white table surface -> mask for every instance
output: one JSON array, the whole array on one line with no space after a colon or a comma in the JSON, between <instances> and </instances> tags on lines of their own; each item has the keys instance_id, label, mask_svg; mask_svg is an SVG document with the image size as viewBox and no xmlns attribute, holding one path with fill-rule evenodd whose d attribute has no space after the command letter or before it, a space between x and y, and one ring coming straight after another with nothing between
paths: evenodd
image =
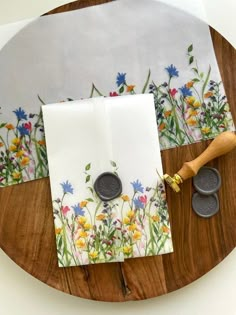
<instances>
[{"instance_id":1,"label":"white table surface","mask_svg":"<svg viewBox=\"0 0 236 315\"><path fill-rule=\"evenodd\" d=\"M106 303L90 301L68 295L51 288L37 280L21 269L6 256L4 252L0 249L0 315L65 315L84 314L88 315L96 313L96 315L117 314L139 314L192 315L216 315L223 314L236 315L236 248L228 257L210 272L198 280L184 288L169 294L160 297L138 302L118 303ZM236 21L235 17L236 7L236 0L202 0L205 7L207 22L217 30L236 48ZM46 12L51 9L68 2L64 0L42 0L38 1L26 0L0 0L0 24L14 22L19 20L36 16ZM164 2L174 3L183 8L188 9L186 0L161 0ZM188 0L188 2L201 0Z\"/></svg>"}]
</instances>

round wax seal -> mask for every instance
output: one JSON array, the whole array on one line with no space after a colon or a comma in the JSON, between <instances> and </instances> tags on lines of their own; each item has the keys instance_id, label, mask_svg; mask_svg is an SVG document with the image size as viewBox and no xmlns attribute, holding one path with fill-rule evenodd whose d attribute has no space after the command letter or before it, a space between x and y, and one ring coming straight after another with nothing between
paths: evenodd
<instances>
[{"instance_id":1,"label":"round wax seal","mask_svg":"<svg viewBox=\"0 0 236 315\"><path fill-rule=\"evenodd\" d=\"M203 195L196 192L196 193L193 194L192 199L192 206L195 213L202 217L207 218L211 217L219 211L219 200L217 194L215 193L211 195Z\"/></svg>"},{"instance_id":2,"label":"round wax seal","mask_svg":"<svg viewBox=\"0 0 236 315\"><path fill-rule=\"evenodd\" d=\"M193 184L195 188L198 192L202 194L207 195L214 193L220 188L221 184L221 177L219 173L215 168L207 167L202 167L199 171L197 175L193 178Z\"/></svg>"},{"instance_id":3,"label":"round wax seal","mask_svg":"<svg viewBox=\"0 0 236 315\"><path fill-rule=\"evenodd\" d=\"M120 178L114 174L110 172L106 172L99 175L94 184L94 188L97 194L101 200L106 201L112 200L118 197L122 192L122 184Z\"/></svg>"}]
</instances>

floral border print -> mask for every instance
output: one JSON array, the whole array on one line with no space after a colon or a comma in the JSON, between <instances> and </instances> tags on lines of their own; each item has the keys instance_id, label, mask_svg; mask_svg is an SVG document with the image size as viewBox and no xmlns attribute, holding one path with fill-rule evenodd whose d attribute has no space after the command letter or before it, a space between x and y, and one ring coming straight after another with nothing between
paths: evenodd
<instances>
[{"instance_id":1,"label":"floral border print","mask_svg":"<svg viewBox=\"0 0 236 315\"><path fill-rule=\"evenodd\" d=\"M75 189L68 180L60 183L61 189L61 196L53 200L53 207L58 261L60 267L99 263L121 261L127 258L156 255L166 253L172 251L171 235L164 186L160 180L155 187L145 187L138 179L130 183L133 191L132 196L123 193L120 197L112 201L106 202L101 201L96 194L93 188L93 180L90 174L91 164L85 166L85 182L88 192L86 198L80 199L75 203L70 203L70 197L75 194ZM113 171L117 174L117 167L115 162L111 161L113 167Z\"/></svg>"},{"instance_id":2,"label":"floral border print","mask_svg":"<svg viewBox=\"0 0 236 315\"><path fill-rule=\"evenodd\" d=\"M193 53L193 45L191 44L187 50L187 55L190 74L190 79L182 86L178 86L177 78L180 77L180 73L176 67L172 64L166 67L167 79L164 83L158 84L151 79L151 71L149 70L146 80L141 93L149 92L153 94L154 98L160 145L161 150L169 148L194 143L203 140L214 138L220 133L227 130L235 130L234 124L227 99L224 93L222 82L216 82L211 77L211 66L204 72L199 68L197 60ZM118 73L116 80L117 90L110 92L110 96L119 96L125 93L132 94L136 94L135 85L127 82L126 73ZM97 88L93 85L91 96L95 93L101 95Z\"/></svg>"},{"instance_id":3,"label":"floral border print","mask_svg":"<svg viewBox=\"0 0 236 315\"><path fill-rule=\"evenodd\" d=\"M0 122L0 187L15 184L48 176L48 168L46 148L42 112L35 114L28 114L20 107L13 111L14 117L11 122L6 123L1 121ZM41 104L44 104L40 97Z\"/></svg>"},{"instance_id":4,"label":"floral border print","mask_svg":"<svg viewBox=\"0 0 236 315\"><path fill-rule=\"evenodd\" d=\"M136 90L135 84L128 82L127 73L118 73L116 77L116 88L108 94L112 97L126 94L147 93L152 93L154 96L157 124L159 133L159 141L161 150L192 143L213 138L223 131L230 130L234 130L234 125L227 100L223 90L222 82L216 82L211 76L211 66L207 69L203 70L199 68L197 60L193 53L193 45L190 45L187 50L187 54L189 69L189 81L182 86L178 86L178 79L181 75L176 66L171 64L164 69L167 75L166 81L160 84L155 82L151 79L151 70L149 70L143 87L141 91ZM22 106L12 111L13 117L9 122L2 121L0 113L0 187L6 186L48 176L48 171L44 130L41 110L37 113L26 113ZM92 83L90 97L105 95ZM44 104L43 100L38 96L41 105ZM67 101L74 101L68 97Z\"/></svg>"}]
</instances>

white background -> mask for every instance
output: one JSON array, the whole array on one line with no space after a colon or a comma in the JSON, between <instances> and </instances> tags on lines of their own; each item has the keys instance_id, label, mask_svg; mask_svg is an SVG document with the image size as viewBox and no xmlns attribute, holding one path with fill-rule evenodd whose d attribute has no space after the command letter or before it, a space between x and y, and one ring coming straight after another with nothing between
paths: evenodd
<instances>
[{"instance_id":1,"label":"white background","mask_svg":"<svg viewBox=\"0 0 236 315\"><path fill-rule=\"evenodd\" d=\"M84 314L88 315L96 313L96 315L105 314L138 314L193 315L213 315L223 314L236 315L236 301L235 297L236 287L236 250L234 250L223 262L205 276L186 287L175 292L156 298L145 301L124 303L120 304L114 303L105 303L88 301L67 295L53 289L33 278L21 269L15 264L0 250L0 315L10 315L14 314L23 315L65 315ZM205 6L208 23L214 27L236 47L236 21L235 17L236 7L236 0L202 0ZM39 15L53 8L66 2L62 0L43 0L39 1L25 0L0 0L0 24L12 22L26 18ZM175 3L187 10L187 0L167 0L168 2ZM201 0L188 0L190 2L196 2Z\"/></svg>"}]
</instances>

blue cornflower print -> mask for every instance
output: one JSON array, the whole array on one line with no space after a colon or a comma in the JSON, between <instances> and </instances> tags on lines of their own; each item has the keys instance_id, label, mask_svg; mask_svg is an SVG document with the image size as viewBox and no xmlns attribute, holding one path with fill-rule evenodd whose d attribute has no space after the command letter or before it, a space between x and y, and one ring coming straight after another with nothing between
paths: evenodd
<instances>
[{"instance_id":1,"label":"blue cornflower print","mask_svg":"<svg viewBox=\"0 0 236 315\"><path fill-rule=\"evenodd\" d=\"M145 207L144 202L143 204L139 198L135 198L134 200L134 204L136 209L144 209L144 205Z\"/></svg>"},{"instance_id":2,"label":"blue cornflower print","mask_svg":"<svg viewBox=\"0 0 236 315\"><path fill-rule=\"evenodd\" d=\"M188 88L185 86L187 85L184 86L179 89L181 92L183 96L183 97L192 96L192 91Z\"/></svg>"},{"instance_id":3,"label":"blue cornflower print","mask_svg":"<svg viewBox=\"0 0 236 315\"><path fill-rule=\"evenodd\" d=\"M116 83L118 87L124 84L126 84L126 77L125 79L126 73L118 73L116 79Z\"/></svg>"},{"instance_id":4,"label":"blue cornflower print","mask_svg":"<svg viewBox=\"0 0 236 315\"><path fill-rule=\"evenodd\" d=\"M144 188L141 183L142 182L139 182L138 178L136 181L132 182L131 183L135 192L138 192L143 193L144 192Z\"/></svg>"},{"instance_id":5,"label":"blue cornflower print","mask_svg":"<svg viewBox=\"0 0 236 315\"><path fill-rule=\"evenodd\" d=\"M23 126L21 126L17 127L17 128L20 133L21 138L22 137L26 135L29 135L29 130Z\"/></svg>"},{"instance_id":6,"label":"blue cornflower print","mask_svg":"<svg viewBox=\"0 0 236 315\"><path fill-rule=\"evenodd\" d=\"M20 107L19 108L19 109L14 110L16 111L12 111L14 112L16 116L19 121L22 120L27 120L27 116L24 110Z\"/></svg>"},{"instance_id":7,"label":"blue cornflower print","mask_svg":"<svg viewBox=\"0 0 236 315\"><path fill-rule=\"evenodd\" d=\"M170 77L178 77L179 75L179 71L177 71L177 68L171 64L171 65L164 69L168 70L167 71Z\"/></svg>"},{"instance_id":8,"label":"blue cornflower print","mask_svg":"<svg viewBox=\"0 0 236 315\"><path fill-rule=\"evenodd\" d=\"M73 206L72 207L74 211L75 215L76 216L84 216L85 215L85 211L78 205L80 204Z\"/></svg>"},{"instance_id":9,"label":"blue cornflower print","mask_svg":"<svg viewBox=\"0 0 236 315\"><path fill-rule=\"evenodd\" d=\"M61 185L63 189L64 194L69 193L73 194L73 189L72 185L67 181L69 180L65 181L67 182L61 183Z\"/></svg>"}]
</instances>

